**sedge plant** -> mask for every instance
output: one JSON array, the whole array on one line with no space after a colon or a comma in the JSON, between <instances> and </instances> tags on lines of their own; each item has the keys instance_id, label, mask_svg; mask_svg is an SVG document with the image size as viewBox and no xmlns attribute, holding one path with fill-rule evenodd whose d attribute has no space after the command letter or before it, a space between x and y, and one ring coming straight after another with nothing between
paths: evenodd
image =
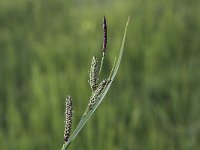
<instances>
[{"instance_id":1,"label":"sedge plant","mask_svg":"<svg viewBox=\"0 0 200 150\"><path fill-rule=\"evenodd\" d=\"M73 109L72 104L72 100L71 96L67 96L66 100L65 121L64 138L64 142L63 146L60 150L66 150L74 139L75 139L78 134L88 120L92 115L103 100L111 85L115 77L119 67L123 53L124 49L124 45L126 36L127 29L129 22L130 17L129 17L125 27L124 35L123 37L121 46L117 60L115 57L114 63L112 69L108 78L104 79L100 82L99 83L99 79L103 65L103 63L107 46L107 25L105 16L104 15L103 22L103 29L104 35L102 53L102 57L100 65L99 64L98 58L95 56L93 56L90 69L89 78L89 82L91 89L91 96L90 96L88 105L79 122L72 134L71 135L72 121Z\"/></svg>"}]
</instances>

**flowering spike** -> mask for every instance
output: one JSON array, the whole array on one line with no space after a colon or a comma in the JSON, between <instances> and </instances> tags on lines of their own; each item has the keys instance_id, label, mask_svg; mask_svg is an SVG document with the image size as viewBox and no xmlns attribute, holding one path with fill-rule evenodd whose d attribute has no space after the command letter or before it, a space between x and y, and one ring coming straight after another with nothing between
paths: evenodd
<instances>
[{"instance_id":1,"label":"flowering spike","mask_svg":"<svg viewBox=\"0 0 200 150\"><path fill-rule=\"evenodd\" d=\"M91 86L92 91L95 91L97 87L98 75L99 71L98 73L99 69L99 66L97 57L93 56L91 64L89 80L90 88Z\"/></svg>"},{"instance_id":2,"label":"flowering spike","mask_svg":"<svg viewBox=\"0 0 200 150\"><path fill-rule=\"evenodd\" d=\"M88 106L89 110L93 109L93 107L96 102L99 98L99 96L105 88L106 86L110 81L110 79L104 79L98 86L96 90L94 92L90 98L90 100Z\"/></svg>"},{"instance_id":3,"label":"flowering spike","mask_svg":"<svg viewBox=\"0 0 200 150\"><path fill-rule=\"evenodd\" d=\"M107 27L106 18L104 15L103 22L103 28L104 36L103 45L103 49L102 50L104 54L107 46Z\"/></svg>"},{"instance_id":4,"label":"flowering spike","mask_svg":"<svg viewBox=\"0 0 200 150\"><path fill-rule=\"evenodd\" d=\"M71 96L67 96L66 100L66 104L65 117L65 123L64 138L64 142L67 142L70 136L72 124L72 114L73 110L72 105L72 100Z\"/></svg>"}]
</instances>

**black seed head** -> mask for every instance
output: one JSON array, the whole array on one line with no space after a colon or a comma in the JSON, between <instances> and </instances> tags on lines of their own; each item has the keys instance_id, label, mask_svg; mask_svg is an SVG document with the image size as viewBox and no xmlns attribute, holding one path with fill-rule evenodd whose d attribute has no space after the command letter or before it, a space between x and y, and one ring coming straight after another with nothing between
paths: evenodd
<instances>
[{"instance_id":1,"label":"black seed head","mask_svg":"<svg viewBox=\"0 0 200 150\"><path fill-rule=\"evenodd\" d=\"M103 22L103 30L104 36L103 43L103 47L102 52L103 50L104 54L107 47L107 27L106 18L104 15Z\"/></svg>"}]
</instances>

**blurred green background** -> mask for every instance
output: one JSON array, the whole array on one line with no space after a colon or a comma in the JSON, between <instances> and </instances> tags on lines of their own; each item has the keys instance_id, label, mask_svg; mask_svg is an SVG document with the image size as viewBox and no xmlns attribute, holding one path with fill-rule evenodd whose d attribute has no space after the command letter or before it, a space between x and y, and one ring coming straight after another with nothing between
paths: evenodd
<instances>
[{"instance_id":1,"label":"blurred green background","mask_svg":"<svg viewBox=\"0 0 200 150\"><path fill-rule=\"evenodd\" d=\"M40 0L0 0L0 150L52 150L61 149L63 141L65 98L68 94L72 95L74 106L74 118L73 127L74 129L87 105L90 94L90 90L88 82L88 73L92 56L97 55L100 60L102 44L102 18L106 14L108 26L108 47L103 70L102 79L108 75L113 63L114 57L118 55L127 18L131 13L131 19L128 30L122 62L115 80L104 101L72 144L69 149L75 150L200 150L200 8L200 1L196 0L128 0L124 1L118 0Z\"/></svg>"}]
</instances>

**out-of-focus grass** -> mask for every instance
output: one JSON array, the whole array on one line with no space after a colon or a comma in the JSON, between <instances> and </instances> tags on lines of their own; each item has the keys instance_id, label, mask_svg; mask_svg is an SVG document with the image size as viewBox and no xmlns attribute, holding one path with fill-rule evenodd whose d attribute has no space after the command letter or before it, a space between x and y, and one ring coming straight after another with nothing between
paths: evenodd
<instances>
[{"instance_id":1,"label":"out-of-focus grass","mask_svg":"<svg viewBox=\"0 0 200 150\"><path fill-rule=\"evenodd\" d=\"M17 149L60 149L63 143L64 113L65 96L70 93L74 100L75 115L74 120L74 127L79 120L87 104L89 95L88 74L91 59L93 54L100 55L102 43L102 17L106 14L108 23L108 48L103 75L112 67L112 61L120 47L126 18L131 14L133 19L130 23L121 66L111 89L102 105L81 132L78 137L72 144L70 149L83 150L111 150L132 149L143 150L155 150L200 149L200 129L200 73L199 69L200 63L200 20L199 1L195 0L143 1L136 0L118 1L72 1L56 0L28 1L22 0L14 1L9 0L0 2L0 131L0 149Z\"/></svg>"}]
</instances>

